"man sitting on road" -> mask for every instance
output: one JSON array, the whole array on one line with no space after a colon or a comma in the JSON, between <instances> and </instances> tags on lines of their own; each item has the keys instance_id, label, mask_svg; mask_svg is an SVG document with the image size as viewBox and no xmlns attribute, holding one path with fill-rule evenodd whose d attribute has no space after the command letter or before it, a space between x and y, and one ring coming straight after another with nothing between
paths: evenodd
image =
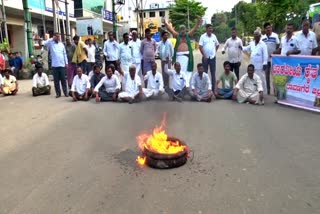
<instances>
[{"instance_id":1,"label":"man sitting on road","mask_svg":"<svg viewBox=\"0 0 320 214\"><path fill-rule=\"evenodd\" d=\"M18 83L15 76L11 75L10 76L11 70L9 69L5 69L4 74L4 76L2 80L2 92L4 96L12 95L16 95L16 94L18 91Z\"/></svg>"},{"instance_id":2,"label":"man sitting on road","mask_svg":"<svg viewBox=\"0 0 320 214\"><path fill-rule=\"evenodd\" d=\"M90 91L93 95L95 93L94 90L95 88L101 80L105 75L102 72L101 74L101 70L99 66L98 65L94 65L93 68L93 74L91 78L89 76L90 80L90 83L91 87ZM103 90L103 86L99 89L102 90Z\"/></svg>"},{"instance_id":3,"label":"man sitting on road","mask_svg":"<svg viewBox=\"0 0 320 214\"><path fill-rule=\"evenodd\" d=\"M205 102L211 102L212 94L212 85L210 81L209 75L206 73L204 73L204 68L202 63L199 63L197 66L197 72L192 76L191 83L191 98L200 102L202 101Z\"/></svg>"},{"instance_id":4,"label":"man sitting on road","mask_svg":"<svg viewBox=\"0 0 320 214\"><path fill-rule=\"evenodd\" d=\"M81 100L85 101L88 101L89 99L90 93L89 95L90 85L90 81L88 76L84 74L81 67L78 67L77 70L77 75L73 78L73 82L71 88L70 94L68 95L72 96L74 102L75 101Z\"/></svg>"},{"instance_id":5,"label":"man sitting on road","mask_svg":"<svg viewBox=\"0 0 320 214\"><path fill-rule=\"evenodd\" d=\"M238 101L240 103L246 103L263 105L264 104L263 91L262 82L260 78L257 74L254 73L255 70L254 65L250 64L247 69L247 74L243 75L237 84L234 91L233 98L233 99Z\"/></svg>"},{"instance_id":6,"label":"man sitting on road","mask_svg":"<svg viewBox=\"0 0 320 214\"><path fill-rule=\"evenodd\" d=\"M231 65L229 61L225 61L223 64L225 72L220 75L220 78L216 81L215 96L218 99L232 99L233 93L234 84L235 86L237 83L237 78L234 72L231 72ZM223 88L218 88L218 86L221 81L222 87Z\"/></svg>"},{"instance_id":7,"label":"man sitting on road","mask_svg":"<svg viewBox=\"0 0 320 214\"><path fill-rule=\"evenodd\" d=\"M136 68L133 64L129 66L129 73L125 73L123 82L124 80L125 91L119 93L119 100L122 101L126 101L130 104L135 103L133 102L138 102L142 99L143 95L142 87L141 85L141 81L140 77L136 74Z\"/></svg>"},{"instance_id":8,"label":"man sitting on road","mask_svg":"<svg viewBox=\"0 0 320 214\"><path fill-rule=\"evenodd\" d=\"M144 75L144 80L147 81L147 88L143 88L143 92L146 98L157 98L161 97L164 93L164 83L162 74L159 72L157 72L157 66L156 62L153 62L151 66L152 70L147 72L145 76Z\"/></svg>"},{"instance_id":9,"label":"man sitting on road","mask_svg":"<svg viewBox=\"0 0 320 214\"><path fill-rule=\"evenodd\" d=\"M113 102L117 101L118 94L121 88L121 85L119 80L117 76L114 74L113 73L111 66L114 64L110 64L107 68L106 72L106 76L104 76L94 89L95 94L96 98L96 102L105 101L113 101Z\"/></svg>"},{"instance_id":10,"label":"man sitting on road","mask_svg":"<svg viewBox=\"0 0 320 214\"><path fill-rule=\"evenodd\" d=\"M174 70L170 69L164 71L166 71L168 75L172 77L172 88L166 87L165 90L169 97L172 101L176 100L179 102L181 102L183 100L188 88L189 88L189 82L187 77L185 73L183 72L181 72L181 66L179 62L175 62L174 66Z\"/></svg>"},{"instance_id":11,"label":"man sitting on road","mask_svg":"<svg viewBox=\"0 0 320 214\"><path fill-rule=\"evenodd\" d=\"M35 65L37 73L33 75L33 83L32 92L33 96L46 95L50 95L51 91L51 88L48 77L46 73L43 73L43 68L42 64L39 63Z\"/></svg>"}]
</instances>

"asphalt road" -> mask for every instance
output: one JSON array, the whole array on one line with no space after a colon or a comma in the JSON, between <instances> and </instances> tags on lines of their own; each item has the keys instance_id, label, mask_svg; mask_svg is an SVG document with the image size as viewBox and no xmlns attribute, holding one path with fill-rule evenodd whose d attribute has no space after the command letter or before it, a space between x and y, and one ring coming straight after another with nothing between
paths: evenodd
<instances>
[{"instance_id":1,"label":"asphalt road","mask_svg":"<svg viewBox=\"0 0 320 214\"><path fill-rule=\"evenodd\" d=\"M130 105L114 103L105 103L97 104L93 101L73 103L69 97L56 99L52 96L31 98L30 81L20 81L21 89L19 95L12 97L1 97L0 160L0 214L28 213L37 214L77 213L156 214L160 213L189 214L276 214L280 213L297 214L320 214L320 153L319 114L281 106L274 104L272 97L267 97L265 106L240 105L230 101L215 101L208 103L152 101ZM164 112L167 112L167 133L185 140L194 154L194 158L189 160L185 166L171 170L159 170L138 167L135 163L135 158L139 153L135 139L140 132L151 129L160 122ZM218 74L221 70L224 56L218 54Z\"/></svg>"}]
</instances>

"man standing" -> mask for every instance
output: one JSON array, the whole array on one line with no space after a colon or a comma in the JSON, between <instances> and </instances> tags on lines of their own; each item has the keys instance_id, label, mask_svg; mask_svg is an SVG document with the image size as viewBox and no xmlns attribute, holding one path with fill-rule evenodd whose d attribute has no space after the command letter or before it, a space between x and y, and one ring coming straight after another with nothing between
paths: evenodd
<instances>
[{"instance_id":1,"label":"man standing","mask_svg":"<svg viewBox=\"0 0 320 214\"><path fill-rule=\"evenodd\" d=\"M79 40L81 39L77 35L73 37L74 42L76 47L73 57L72 62L75 63L82 68L82 71L86 74L87 74L91 71L87 71L87 67L88 51L85 43Z\"/></svg>"},{"instance_id":2,"label":"man standing","mask_svg":"<svg viewBox=\"0 0 320 214\"><path fill-rule=\"evenodd\" d=\"M12 95L16 95L16 94L18 91L18 83L15 76L9 74L11 73L10 69L5 69L4 72L4 77L3 77L1 86L2 88L2 92L4 96Z\"/></svg>"},{"instance_id":3,"label":"man standing","mask_svg":"<svg viewBox=\"0 0 320 214\"><path fill-rule=\"evenodd\" d=\"M320 35L317 36L317 41L318 47L313 50L312 55L320 56Z\"/></svg>"},{"instance_id":4,"label":"man standing","mask_svg":"<svg viewBox=\"0 0 320 214\"><path fill-rule=\"evenodd\" d=\"M89 99L90 93L89 95L90 86L90 82L88 77L85 73L84 75L81 67L78 67L77 70L77 75L74 77L70 93L70 97L71 95L73 99L73 101L83 100L84 101L88 101Z\"/></svg>"},{"instance_id":5,"label":"man standing","mask_svg":"<svg viewBox=\"0 0 320 214\"><path fill-rule=\"evenodd\" d=\"M50 95L51 89L51 88L48 77L46 73L43 73L43 68L42 64L35 64L37 73L33 75L33 83L32 92L33 96L46 95Z\"/></svg>"},{"instance_id":6,"label":"man standing","mask_svg":"<svg viewBox=\"0 0 320 214\"><path fill-rule=\"evenodd\" d=\"M164 84L164 86L169 86L169 77L167 73L166 74L165 69L171 69L171 65L172 61L173 53L174 52L172 43L168 39L168 32L164 31L162 34L162 40L159 45L158 50L161 61L161 66Z\"/></svg>"},{"instance_id":7,"label":"man standing","mask_svg":"<svg viewBox=\"0 0 320 214\"><path fill-rule=\"evenodd\" d=\"M225 61L223 64L224 68L224 73L222 73L220 77L217 81L215 87L215 97L218 99L231 99L233 95L233 89L235 84L236 86L237 82L237 78L235 74L236 73L231 72L231 66L229 61ZM222 85L222 88L218 88L220 81Z\"/></svg>"},{"instance_id":8,"label":"man standing","mask_svg":"<svg viewBox=\"0 0 320 214\"><path fill-rule=\"evenodd\" d=\"M191 98L200 102L211 102L212 92L212 87L209 76L207 73L204 73L204 67L202 63L199 63L197 66L197 71L193 76L191 80Z\"/></svg>"},{"instance_id":9,"label":"man standing","mask_svg":"<svg viewBox=\"0 0 320 214\"><path fill-rule=\"evenodd\" d=\"M165 25L169 32L177 39L176 42L174 49L174 55L172 61L173 63L178 62L182 72L184 73L187 79L188 84L189 84L194 68L194 60L190 37L191 37L202 22L202 18L198 16L198 20L193 28L187 33L186 28L183 24L179 27L180 31L180 33L177 32L169 25L167 21L165 21Z\"/></svg>"},{"instance_id":10,"label":"man standing","mask_svg":"<svg viewBox=\"0 0 320 214\"><path fill-rule=\"evenodd\" d=\"M148 27L145 31L145 37L146 37L143 41L142 39L140 51L143 59L143 65L142 74L145 75L147 71L150 71L151 69L151 65L155 62L156 44L155 40L152 38L151 37L151 31Z\"/></svg>"},{"instance_id":11,"label":"man standing","mask_svg":"<svg viewBox=\"0 0 320 214\"><path fill-rule=\"evenodd\" d=\"M119 98L121 101L125 101L131 104L135 102L139 102L142 98L143 97L143 93L141 84L141 80L139 76L136 73L136 69L134 65L130 65L129 69L129 73L125 73L124 77L125 91L119 93Z\"/></svg>"},{"instance_id":12,"label":"man standing","mask_svg":"<svg viewBox=\"0 0 320 214\"><path fill-rule=\"evenodd\" d=\"M76 74L76 64L72 62L72 59L75 52L76 47L75 46L71 41L70 37L67 37L66 41L66 45L65 46L68 62L67 74L67 78L69 89L71 88L72 83L73 79Z\"/></svg>"},{"instance_id":13,"label":"man standing","mask_svg":"<svg viewBox=\"0 0 320 214\"><path fill-rule=\"evenodd\" d=\"M270 95L270 91L271 85L270 87L271 63L271 56L274 52L276 50L279 48L280 42L278 34L272 32L272 27L270 23L265 23L264 26L265 32L266 34L262 36L261 40L267 45L268 55L268 62L266 72L266 78L267 94Z\"/></svg>"},{"instance_id":14,"label":"man standing","mask_svg":"<svg viewBox=\"0 0 320 214\"><path fill-rule=\"evenodd\" d=\"M111 64L113 64L116 68L117 71L117 65L116 61L120 60L119 59L119 44L116 40L115 42L114 36L112 31L111 31L107 33L109 38L108 40L104 42L104 46L103 51L106 61L105 59L105 66L107 67Z\"/></svg>"},{"instance_id":15,"label":"man standing","mask_svg":"<svg viewBox=\"0 0 320 214\"><path fill-rule=\"evenodd\" d=\"M130 47L131 45L132 53L132 62L136 67L136 71L139 76L142 77L141 66L141 60L142 58L140 50L141 46L141 42L139 38L138 40L138 35L136 30L132 31L132 39L129 43Z\"/></svg>"},{"instance_id":16,"label":"man standing","mask_svg":"<svg viewBox=\"0 0 320 214\"><path fill-rule=\"evenodd\" d=\"M213 33L213 28L211 24L207 24L206 27L206 33L205 33L200 37L199 46L200 51L202 55L202 60L205 71L203 72L208 73L208 69L210 65L211 78L212 82L212 90L214 90L215 86L216 79L215 75L216 69L216 53L219 47L219 43L216 37Z\"/></svg>"},{"instance_id":17,"label":"man standing","mask_svg":"<svg viewBox=\"0 0 320 214\"><path fill-rule=\"evenodd\" d=\"M117 101L118 93L120 92L121 86L120 82L118 78L113 72L111 68L111 66L109 66L106 71L106 76L104 76L94 89L94 91L96 95L96 102L105 101L113 101L113 102ZM103 86L103 90L102 88Z\"/></svg>"},{"instance_id":18,"label":"man standing","mask_svg":"<svg viewBox=\"0 0 320 214\"><path fill-rule=\"evenodd\" d=\"M120 44L119 51L119 57L121 64L122 70L127 73L129 72L129 67L132 63L132 48L129 43L129 35L128 33L124 33L123 35L123 39L124 41Z\"/></svg>"},{"instance_id":19,"label":"man standing","mask_svg":"<svg viewBox=\"0 0 320 214\"><path fill-rule=\"evenodd\" d=\"M316 36L316 34L308 29L310 29L310 24L309 20L305 20L302 25L302 30L297 33L296 36L300 47L301 53L299 54L304 55L311 55L313 50L317 48L318 46Z\"/></svg>"},{"instance_id":20,"label":"man standing","mask_svg":"<svg viewBox=\"0 0 320 214\"><path fill-rule=\"evenodd\" d=\"M68 61L65 47L61 41L60 40L60 33L55 32L53 38L51 39L46 40L43 45L47 47L49 52L50 52L51 64L53 72L55 90L56 92L56 98L62 97L61 96L60 81L61 83L63 92L66 97L68 96L65 76L66 72L66 67L68 67Z\"/></svg>"},{"instance_id":21,"label":"man standing","mask_svg":"<svg viewBox=\"0 0 320 214\"><path fill-rule=\"evenodd\" d=\"M179 102L182 102L186 93L188 90L189 86L189 82L185 73L183 72L181 72L181 66L179 62L176 62L174 65L174 70L170 69L169 69L166 71L169 76L171 76L172 80L172 88L169 88L169 86L165 87L165 90L171 100L173 101L175 100Z\"/></svg>"},{"instance_id":22,"label":"man standing","mask_svg":"<svg viewBox=\"0 0 320 214\"><path fill-rule=\"evenodd\" d=\"M227 39L222 51L222 54L225 54L226 50L228 50L228 59L230 67L230 70L235 73L235 74L238 80L239 78L239 72L241 64L242 56L242 49L243 45L242 40L238 37L237 36L237 30L236 28L232 28L231 33L231 38Z\"/></svg>"},{"instance_id":23,"label":"man standing","mask_svg":"<svg viewBox=\"0 0 320 214\"><path fill-rule=\"evenodd\" d=\"M89 74L90 70L91 72L95 63L96 46L93 43L91 38L89 38L88 41L88 45L86 47L88 55L87 66L87 71Z\"/></svg>"},{"instance_id":24,"label":"man standing","mask_svg":"<svg viewBox=\"0 0 320 214\"><path fill-rule=\"evenodd\" d=\"M293 24L289 23L288 23L286 27L286 35L284 35L281 39L280 45L279 49L274 52L276 54L280 54L284 56L294 55L301 54L300 45L297 39L293 34L294 30Z\"/></svg>"},{"instance_id":25,"label":"man standing","mask_svg":"<svg viewBox=\"0 0 320 214\"><path fill-rule=\"evenodd\" d=\"M262 83L260 77L254 73L255 71L254 65L250 64L247 69L247 74L243 75L237 84L234 91L233 98L233 99L238 101L238 103L244 103L248 102L251 104L264 104L263 91Z\"/></svg>"},{"instance_id":26,"label":"man standing","mask_svg":"<svg viewBox=\"0 0 320 214\"><path fill-rule=\"evenodd\" d=\"M152 65L152 70L147 72L145 76L144 75L144 80L147 81L147 88L143 88L143 92L146 98L157 98L163 95L164 93L164 83L162 75L160 72L157 72L157 65L155 61Z\"/></svg>"},{"instance_id":27,"label":"man standing","mask_svg":"<svg viewBox=\"0 0 320 214\"><path fill-rule=\"evenodd\" d=\"M245 52L250 52L250 61L254 66L256 74L257 75L259 76L262 82L263 86L263 90L266 91L266 84L265 71L267 67L268 59L268 52L266 44L262 41L261 40L261 32L257 29L254 33L254 41L250 42L250 44L242 49Z\"/></svg>"}]
</instances>

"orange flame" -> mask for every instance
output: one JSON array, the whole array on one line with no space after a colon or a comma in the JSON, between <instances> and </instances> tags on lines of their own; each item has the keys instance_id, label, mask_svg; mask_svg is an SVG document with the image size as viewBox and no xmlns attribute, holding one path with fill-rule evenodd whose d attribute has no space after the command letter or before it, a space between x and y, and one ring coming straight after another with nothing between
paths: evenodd
<instances>
[{"instance_id":1,"label":"orange flame","mask_svg":"<svg viewBox=\"0 0 320 214\"><path fill-rule=\"evenodd\" d=\"M174 142L168 140L168 137L165 131L166 123L166 114L164 114L164 116L160 126L155 128L154 129L152 133L152 134L143 133L138 136L137 137L138 146L142 152L146 149L150 151L151 151L162 154L175 154L182 151L187 150L187 146L183 145L181 145L179 141ZM136 160L139 165L144 165L146 160L146 157L142 157L138 156L137 160Z\"/></svg>"}]
</instances>

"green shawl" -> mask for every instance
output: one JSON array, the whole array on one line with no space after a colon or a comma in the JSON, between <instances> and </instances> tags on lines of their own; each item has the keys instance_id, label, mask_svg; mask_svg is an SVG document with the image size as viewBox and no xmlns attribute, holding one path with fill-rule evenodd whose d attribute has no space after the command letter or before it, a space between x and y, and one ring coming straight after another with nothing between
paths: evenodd
<instances>
[{"instance_id":1,"label":"green shawl","mask_svg":"<svg viewBox=\"0 0 320 214\"><path fill-rule=\"evenodd\" d=\"M192 72L193 72L194 64L193 52L191 44L190 38L188 34L186 34L186 39L188 47L189 55L188 66L187 71ZM174 64L176 61L176 56L177 50L179 46L181 37L179 32L179 36L178 34L174 50L174 55L172 60Z\"/></svg>"}]
</instances>

